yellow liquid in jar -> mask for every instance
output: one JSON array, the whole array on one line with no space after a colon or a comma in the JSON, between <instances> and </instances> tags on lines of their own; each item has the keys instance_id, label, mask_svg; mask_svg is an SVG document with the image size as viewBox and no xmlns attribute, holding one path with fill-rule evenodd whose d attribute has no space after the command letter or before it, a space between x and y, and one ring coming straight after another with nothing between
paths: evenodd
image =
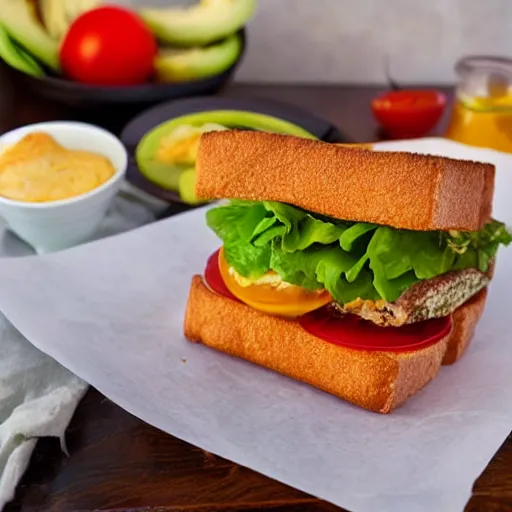
<instances>
[{"instance_id":1,"label":"yellow liquid in jar","mask_svg":"<svg viewBox=\"0 0 512 512\"><path fill-rule=\"evenodd\" d=\"M488 97L460 98L455 102L450 123L446 133L446 137L456 141L470 145L489 148L512 153L512 92L498 97Z\"/></svg>"}]
</instances>

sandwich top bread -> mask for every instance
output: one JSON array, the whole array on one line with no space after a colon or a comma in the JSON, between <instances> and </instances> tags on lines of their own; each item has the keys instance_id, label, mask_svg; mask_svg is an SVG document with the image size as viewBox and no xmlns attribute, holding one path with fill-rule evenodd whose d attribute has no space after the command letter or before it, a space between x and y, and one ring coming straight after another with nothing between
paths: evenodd
<instances>
[{"instance_id":1,"label":"sandwich top bread","mask_svg":"<svg viewBox=\"0 0 512 512\"><path fill-rule=\"evenodd\" d=\"M434 378L442 361L454 362L464 351L481 314L499 246L511 243L512 237L504 225L490 216L495 181L493 165L402 153L381 153L272 134L226 131L202 135L199 147L196 192L199 197L229 199L228 203L207 210L207 222L223 243L219 252L210 258L204 278L193 281L184 327L187 337L268 367L328 391L371 410L387 413ZM350 376L350 382L340 376L334 378L338 371Z\"/></svg>"},{"instance_id":2,"label":"sandwich top bread","mask_svg":"<svg viewBox=\"0 0 512 512\"><path fill-rule=\"evenodd\" d=\"M375 152L359 148L353 148L311 140L261 132L226 131L221 133L213 132L202 136L196 164L197 177L196 192L199 197L276 201L288 203L312 212L340 219L388 225L398 229L421 230L480 230L490 219L494 189L494 165L400 152Z\"/></svg>"}]
</instances>

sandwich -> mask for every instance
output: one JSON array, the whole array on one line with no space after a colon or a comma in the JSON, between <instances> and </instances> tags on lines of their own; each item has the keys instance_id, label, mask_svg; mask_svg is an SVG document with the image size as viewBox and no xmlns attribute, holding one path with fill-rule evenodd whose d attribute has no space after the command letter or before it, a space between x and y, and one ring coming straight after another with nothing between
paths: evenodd
<instances>
[{"instance_id":1,"label":"sandwich","mask_svg":"<svg viewBox=\"0 0 512 512\"><path fill-rule=\"evenodd\" d=\"M454 364L466 350L483 311L499 247L510 244L512 237L505 225L492 217L495 170L492 165L402 152L376 152L363 147L348 147L284 135L243 131L224 131L201 135L196 166L196 193L200 198L224 200L206 211L207 224L220 237L221 247L205 263L205 274L193 276L186 312L184 329L186 338L262 366L308 384L371 411L389 413L429 383L438 373L442 364Z\"/></svg>"}]
</instances>

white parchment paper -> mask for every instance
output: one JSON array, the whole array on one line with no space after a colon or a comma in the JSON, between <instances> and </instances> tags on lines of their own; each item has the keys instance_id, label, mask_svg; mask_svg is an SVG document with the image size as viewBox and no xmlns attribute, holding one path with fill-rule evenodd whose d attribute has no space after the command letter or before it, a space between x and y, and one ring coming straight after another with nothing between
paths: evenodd
<instances>
[{"instance_id":1,"label":"white parchment paper","mask_svg":"<svg viewBox=\"0 0 512 512\"><path fill-rule=\"evenodd\" d=\"M183 317L191 274L202 272L207 257L219 243L204 224L204 210L197 210L121 235L56 254L0 261L0 310L33 343L124 408L149 423L191 443L353 511L358 512L462 512L474 482L512 428L512 345L509 315L512 284L512 249L501 253L486 312L468 354L457 365L443 368L435 381L395 413L387 416L366 412L301 383L187 341L182 336ZM512 156L472 149L435 139L383 145L382 149L408 149L497 162L498 167L496 215L512 224L512 206L508 203L512 188Z\"/></svg>"}]
</instances>

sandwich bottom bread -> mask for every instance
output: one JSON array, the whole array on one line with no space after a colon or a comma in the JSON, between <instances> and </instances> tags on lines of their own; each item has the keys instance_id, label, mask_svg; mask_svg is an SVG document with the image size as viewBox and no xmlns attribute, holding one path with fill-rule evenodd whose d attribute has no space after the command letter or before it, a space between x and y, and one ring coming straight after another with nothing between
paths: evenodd
<instances>
[{"instance_id":1,"label":"sandwich bottom bread","mask_svg":"<svg viewBox=\"0 0 512 512\"><path fill-rule=\"evenodd\" d=\"M268 133L225 131L201 135L196 168L196 195L210 199L229 199L224 203L206 211L207 224L221 240L221 248L207 260L204 276L193 277L183 330L187 338L306 383L366 409L382 413L390 413L434 379L443 364L454 364L466 351L485 306L487 291L493 278L498 248L511 244L512 236L501 221L491 218L495 168L487 164L403 153L377 153L364 148L351 148Z\"/></svg>"},{"instance_id":2,"label":"sandwich bottom bread","mask_svg":"<svg viewBox=\"0 0 512 512\"><path fill-rule=\"evenodd\" d=\"M233 356L239 357L311 385L361 407L375 412L388 413L400 405L430 382L437 374L442 364L452 364L462 356L470 342L476 325L484 309L487 293L486 288L452 313L452 329L435 343L416 350L402 352L376 351L369 352L353 349L327 342L307 332L297 321L268 315L210 289L201 276L195 275L192 281L185 319L185 335L190 341L198 342Z\"/></svg>"}]
</instances>

